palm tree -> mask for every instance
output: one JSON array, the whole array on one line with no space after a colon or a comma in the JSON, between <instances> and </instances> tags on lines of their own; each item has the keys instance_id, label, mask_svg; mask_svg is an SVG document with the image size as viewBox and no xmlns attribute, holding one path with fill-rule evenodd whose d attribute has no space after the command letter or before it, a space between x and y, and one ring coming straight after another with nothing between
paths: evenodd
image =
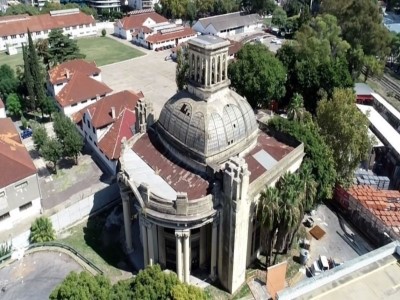
<instances>
[{"instance_id":1,"label":"palm tree","mask_svg":"<svg viewBox=\"0 0 400 300\"><path fill-rule=\"evenodd\" d=\"M50 219L46 217L39 217L33 222L31 226L31 230L29 238L30 243L38 243L47 242L55 240L55 230L54 230Z\"/></svg>"},{"instance_id":2,"label":"palm tree","mask_svg":"<svg viewBox=\"0 0 400 300\"><path fill-rule=\"evenodd\" d=\"M266 234L267 249L266 250L266 263L268 267L272 261L272 254L274 246L276 239L276 234L280 218L280 210L279 203L280 205L279 191L274 187L268 187L261 193L260 197L258 209L258 219L265 230Z\"/></svg>"},{"instance_id":3,"label":"palm tree","mask_svg":"<svg viewBox=\"0 0 400 300\"><path fill-rule=\"evenodd\" d=\"M303 119L305 112L304 103L302 95L295 93L290 102L288 107L287 114L287 118L290 120L299 121L303 120Z\"/></svg>"},{"instance_id":4,"label":"palm tree","mask_svg":"<svg viewBox=\"0 0 400 300\"><path fill-rule=\"evenodd\" d=\"M300 173L299 174L303 184L304 192L304 204L303 204L306 211L308 211L314 206L316 198L317 192L318 184L313 176L311 166L309 161L304 161L300 169Z\"/></svg>"}]
</instances>

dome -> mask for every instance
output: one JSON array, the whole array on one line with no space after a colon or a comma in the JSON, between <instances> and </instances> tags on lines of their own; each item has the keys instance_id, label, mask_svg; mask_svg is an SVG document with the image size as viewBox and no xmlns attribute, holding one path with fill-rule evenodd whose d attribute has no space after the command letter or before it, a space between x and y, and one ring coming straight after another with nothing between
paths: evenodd
<instances>
[{"instance_id":1,"label":"dome","mask_svg":"<svg viewBox=\"0 0 400 300\"><path fill-rule=\"evenodd\" d=\"M226 88L212 95L207 101L199 98L190 93L183 91L178 93L168 100L161 111L158 122L161 138L174 147L182 154L193 158L203 163L222 162L232 156L241 152L252 144L248 142L255 140L258 127L253 110L246 100L235 92Z\"/></svg>"}]
</instances>

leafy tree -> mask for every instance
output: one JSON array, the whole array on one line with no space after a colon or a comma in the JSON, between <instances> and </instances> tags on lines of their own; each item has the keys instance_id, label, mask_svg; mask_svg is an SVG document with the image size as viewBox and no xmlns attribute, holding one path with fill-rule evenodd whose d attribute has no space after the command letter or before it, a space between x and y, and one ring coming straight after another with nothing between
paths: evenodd
<instances>
[{"instance_id":1,"label":"leafy tree","mask_svg":"<svg viewBox=\"0 0 400 300\"><path fill-rule=\"evenodd\" d=\"M38 55L42 60L48 71L50 68L50 58L48 49L49 47L48 43L48 39L39 39L36 43L36 50Z\"/></svg>"},{"instance_id":2,"label":"leafy tree","mask_svg":"<svg viewBox=\"0 0 400 300\"><path fill-rule=\"evenodd\" d=\"M178 284L173 287L171 292L173 300L206 300L206 296L204 292L199 288L195 286L187 284Z\"/></svg>"},{"instance_id":3,"label":"leafy tree","mask_svg":"<svg viewBox=\"0 0 400 300\"><path fill-rule=\"evenodd\" d=\"M376 59L376 57L370 55L364 57L364 64L365 68L364 77L364 82L366 82L369 76L381 76L383 73L385 65L385 60L381 60Z\"/></svg>"},{"instance_id":4,"label":"leafy tree","mask_svg":"<svg viewBox=\"0 0 400 300\"><path fill-rule=\"evenodd\" d=\"M336 180L336 174L332 151L327 144L321 135L319 129L313 121L309 120L305 123L294 122L280 117L275 117L269 121L268 125L271 129L288 134L292 136L304 144L305 152L305 159L308 159L312 173L317 183L317 200L329 199L332 197L332 193Z\"/></svg>"},{"instance_id":5,"label":"leafy tree","mask_svg":"<svg viewBox=\"0 0 400 300\"><path fill-rule=\"evenodd\" d=\"M105 37L107 32L105 32L107 31L103 28L101 32L102 37Z\"/></svg>"},{"instance_id":6,"label":"leafy tree","mask_svg":"<svg viewBox=\"0 0 400 300\"><path fill-rule=\"evenodd\" d=\"M29 242L32 243L38 243L47 242L55 240L55 234L56 234L50 219L46 217L40 217L35 219L35 220L32 224L30 230Z\"/></svg>"},{"instance_id":7,"label":"leafy tree","mask_svg":"<svg viewBox=\"0 0 400 300\"><path fill-rule=\"evenodd\" d=\"M274 187L268 187L263 191L261 192L258 206L258 210L257 215L260 222L265 231L266 247L266 260L268 266L272 264L272 253L275 246L277 229L280 221L280 203L281 201L278 189Z\"/></svg>"},{"instance_id":8,"label":"leafy tree","mask_svg":"<svg viewBox=\"0 0 400 300\"><path fill-rule=\"evenodd\" d=\"M286 80L286 71L282 64L271 52L266 49L264 45L256 44L257 45L246 44L238 53L236 62L229 64L228 72L232 85L238 93L247 98L248 101L253 108L258 107L266 107L271 100L279 100L285 93L285 89L284 85Z\"/></svg>"},{"instance_id":9,"label":"leafy tree","mask_svg":"<svg viewBox=\"0 0 400 300\"><path fill-rule=\"evenodd\" d=\"M306 111L305 111L303 98L300 94L296 93L295 93L290 103L289 104L287 112L287 116L289 120L301 121L303 118Z\"/></svg>"},{"instance_id":10,"label":"leafy tree","mask_svg":"<svg viewBox=\"0 0 400 300\"><path fill-rule=\"evenodd\" d=\"M35 148L38 151L40 151L44 144L45 145L48 141L49 137L48 136L47 131L44 125L38 123L33 126L33 132L32 136Z\"/></svg>"},{"instance_id":11,"label":"leafy tree","mask_svg":"<svg viewBox=\"0 0 400 300\"><path fill-rule=\"evenodd\" d=\"M52 97L48 96L44 98L44 99L39 105L42 115L42 119L44 114L48 115L50 118L51 121L52 115L53 113L57 111L57 107L56 106L55 101Z\"/></svg>"},{"instance_id":12,"label":"leafy tree","mask_svg":"<svg viewBox=\"0 0 400 300\"><path fill-rule=\"evenodd\" d=\"M22 114L22 106L20 98L17 94L13 93L9 95L8 96L6 100L6 106L8 113L12 116L20 117Z\"/></svg>"},{"instance_id":13,"label":"leafy tree","mask_svg":"<svg viewBox=\"0 0 400 300\"><path fill-rule=\"evenodd\" d=\"M64 35L62 29L54 29L49 33L48 40L48 54L49 60L52 65L56 65L68 60L85 58L85 54L81 54L76 40L70 39L70 36Z\"/></svg>"},{"instance_id":14,"label":"leafy tree","mask_svg":"<svg viewBox=\"0 0 400 300\"><path fill-rule=\"evenodd\" d=\"M162 8L162 14L168 18L181 18L186 15L185 14L186 8L187 8L188 0L160 0L160 4Z\"/></svg>"},{"instance_id":15,"label":"leafy tree","mask_svg":"<svg viewBox=\"0 0 400 300\"><path fill-rule=\"evenodd\" d=\"M272 16L272 21L271 19L272 24L281 28L285 26L287 21L287 17L286 12L279 6L274 9Z\"/></svg>"},{"instance_id":16,"label":"leafy tree","mask_svg":"<svg viewBox=\"0 0 400 300\"><path fill-rule=\"evenodd\" d=\"M44 159L53 163L54 167L54 172L57 173L57 164L58 160L62 157L63 150L62 145L57 139L51 138L50 138L42 145L40 153Z\"/></svg>"},{"instance_id":17,"label":"leafy tree","mask_svg":"<svg viewBox=\"0 0 400 300\"><path fill-rule=\"evenodd\" d=\"M28 49L27 47L23 45L22 48L23 52L24 70L24 75L23 77L25 86L26 94L26 98L25 108L28 110L34 111L36 108L36 98L34 88L34 80L32 75L29 57Z\"/></svg>"},{"instance_id":18,"label":"leafy tree","mask_svg":"<svg viewBox=\"0 0 400 300\"><path fill-rule=\"evenodd\" d=\"M52 300L79 299L87 299L106 300L110 300L111 284L107 278L103 276L93 276L86 272L77 273L72 271L57 288L51 293L49 298Z\"/></svg>"},{"instance_id":19,"label":"leafy tree","mask_svg":"<svg viewBox=\"0 0 400 300\"><path fill-rule=\"evenodd\" d=\"M176 78L176 82L178 90L179 91L183 90L187 88L187 84L189 77L189 69L188 54L188 50L184 48L181 48L177 50L177 59Z\"/></svg>"},{"instance_id":20,"label":"leafy tree","mask_svg":"<svg viewBox=\"0 0 400 300\"><path fill-rule=\"evenodd\" d=\"M355 170L361 161L367 157L371 145L371 141L368 134L368 127L369 123L367 117L355 106L355 95L353 89L335 89L331 100L325 99L318 104L316 120L321 130L321 134L326 142L333 151L337 178L340 183L346 184L351 182Z\"/></svg>"},{"instance_id":21,"label":"leafy tree","mask_svg":"<svg viewBox=\"0 0 400 300\"><path fill-rule=\"evenodd\" d=\"M277 6L274 0L252 0L251 3L251 10L252 12L256 12L262 15L265 14L272 14L276 8Z\"/></svg>"},{"instance_id":22,"label":"leafy tree","mask_svg":"<svg viewBox=\"0 0 400 300\"><path fill-rule=\"evenodd\" d=\"M352 49L362 49L362 52L358 51L358 54L362 53L381 62L390 52L390 32L382 25L382 17L377 7L377 4L370 0L324 0L322 4L322 11L329 13L337 17L338 21L342 30L343 37L352 47ZM350 55L353 53L349 51L347 58L351 72L354 78L358 77L364 64L364 59L363 55Z\"/></svg>"},{"instance_id":23,"label":"leafy tree","mask_svg":"<svg viewBox=\"0 0 400 300\"><path fill-rule=\"evenodd\" d=\"M35 15L39 14L39 10L36 8L30 5L26 4L17 4L19 5L14 5L8 6L6 11L5 15L17 15L24 14Z\"/></svg>"},{"instance_id":24,"label":"leafy tree","mask_svg":"<svg viewBox=\"0 0 400 300\"><path fill-rule=\"evenodd\" d=\"M18 85L18 79L16 78L14 70L8 65L4 64L0 66L0 95L3 99L7 98L9 94L14 93L17 91Z\"/></svg>"},{"instance_id":25,"label":"leafy tree","mask_svg":"<svg viewBox=\"0 0 400 300\"><path fill-rule=\"evenodd\" d=\"M57 139L61 145L63 150L63 156L70 157L74 158L76 165L78 162L77 158L83 146L83 138L77 130L74 123L67 117L57 112L54 117L53 127L56 135Z\"/></svg>"}]
</instances>

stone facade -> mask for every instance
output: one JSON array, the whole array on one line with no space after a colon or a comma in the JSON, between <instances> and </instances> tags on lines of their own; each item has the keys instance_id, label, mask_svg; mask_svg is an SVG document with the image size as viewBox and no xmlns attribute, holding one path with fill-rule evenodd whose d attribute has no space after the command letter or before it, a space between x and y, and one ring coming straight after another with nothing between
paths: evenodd
<instances>
[{"instance_id":1,"label":"stone facade","mask_svg":"<svg viewBox=\"0 0 400 300\"><path fill-rule=\"evenodd\" d=\"M126 246L127 251L143 251L144 266L158 263L164 268L175 270L180 280L190 283L190 275L199 271L208 273L211 279L219 281L226 290L233 293L245 282L245 270L260 252L260 227L256 218L256 207L260 192L268 185L273 185L283 173L295 171L301 164L304 154L303 145L297 142L287 145L259 130L255 116L246 100L230 89L226 71L229 43L217 37L202 36L189 41L190 79L188 92L179 92L167 102L160 115L160 120L154 123L147 121L149 112L144 101L137 113L140 130L133 138L124 142L120 160L121 170L118 176L124 211ZM133 247L132 224L134 210L138 212L142 249ZM214 139L213 149L209 143Z\"/></svg>"}]
</instances>

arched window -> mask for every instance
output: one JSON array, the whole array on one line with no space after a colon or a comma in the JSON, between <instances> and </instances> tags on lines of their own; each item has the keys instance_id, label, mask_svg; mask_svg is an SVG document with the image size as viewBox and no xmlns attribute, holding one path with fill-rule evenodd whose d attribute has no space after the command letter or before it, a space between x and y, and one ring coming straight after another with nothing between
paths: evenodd
<instances>
[{"instance_id":1,"label":"arched window","mask_svg":"<svg viewBox=\"0 0 400 300\"><path fill-rule=\"evenodd\" d=\"M215 84L215 59L213 56L211 64L211 84Z\"/></svg>"},{"instance_id":2,"label":"arched window","mask_svg":"<svg viewBox=\"0 0 400 300\"><path fill-rule=\"evenodd\" d=\"M191 70L190 72L191 76L191 80L195 80L195 57L193 53L191 56L191 67L190 65Z\"/></svg>"},{"instance_id":3,"label":"arched window","mask_svg":"<svg viewBox=\"0 0 400 300\"><path fill-rule=\"evenodd\" d=\"M217 82L220 82L221 66L221 57L219 54L218 58L217 67Z\"/></svg>"},{"instance_id":4,"label":"arched window","mask_svg":"<svg viewBox=\"0 0 400 300\"><path fill-rule=\"evenodd\" d=\"M196 81L199 82L200 82L200 58L198 55L196 58Z\"/></svg>"},{"instance_id":5,"label":"arched window","mask_svg":"<svg viewBox=\"0 0 400 300\"><path fill-rule=\"evenodd\" d=\"M222 61L222 80L224 80L227 78L226 69L227 71L226 63L227 65L226 56L224 53Z\"/></svg>"}]
</instances>

